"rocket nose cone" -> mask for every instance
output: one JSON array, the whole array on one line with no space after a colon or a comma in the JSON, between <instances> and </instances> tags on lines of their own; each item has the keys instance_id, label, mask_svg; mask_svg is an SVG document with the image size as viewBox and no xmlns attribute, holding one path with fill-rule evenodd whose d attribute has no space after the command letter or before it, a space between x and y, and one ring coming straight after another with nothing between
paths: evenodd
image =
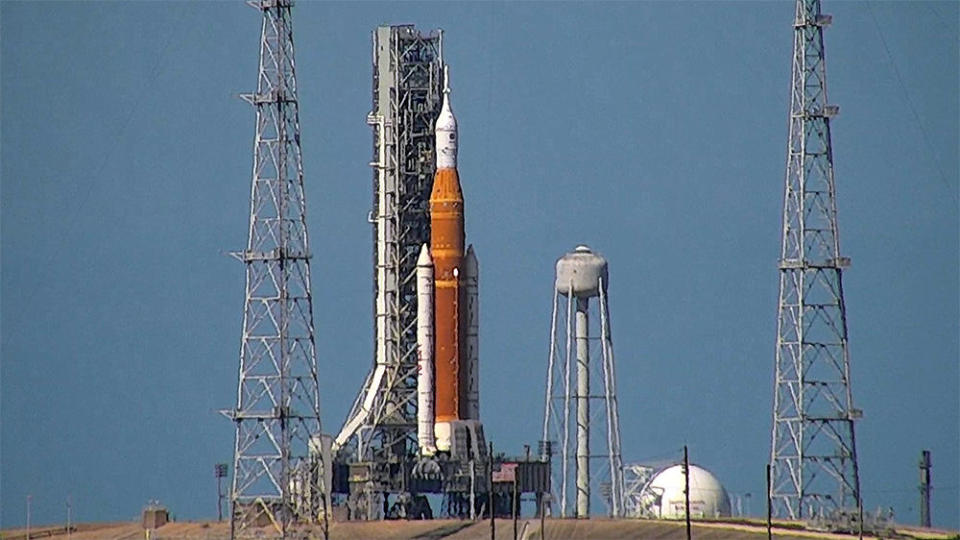
<instances>
[{"instance_id":1,"label":"rocket nose cone","mask_svg":"<svg viewBox=\"0 0 960 540\"><path fill-rule=\"evenodd\" d=\"M457 121L451 109L448 73L445 67L445 85L441 110L435 122L436 161L438 169L449 168L456 168L458 141L458 134Z\"/></svg>"},{"instance_id":2,"label":"rocket nose cone","mask_svg":"<svg viewBox=\"0 0 960 540\"><path fill-rule=\"evenodd\" d=\"M449 91L444 94L442 106L436 122L435 129L437 131L457 131L457 121L455 116L452 111L450 104Z\"/></svg>"},{"instance_id":3,"label":"rocket nose cone","mask_svg":"<svg viewBox=\"0 0 960 540\"><path fill-rule=\"evenodd\" d=\"M478 267L478 261L472 244L468 246L466 253L464 257L464 261L465 273L468 275L476 275Z\"/></svg>"},{"instance_id":4,"label":"rocket nose cone","mask_svg":"<svg viewBox=\"0 0 960 540\"><path fill-rule=\"evenodd\" d=\"M417 261L417 266L433 266L433 263L429 248L427 244L423 244Z\"/></svg>"},{"instance_id":5,"label":"rocket nose cone","mask_svg":"<svg viewBox=\"0 0 960 540\"><path fill-rule=\"evenodd\" d=\"M437 119L435 127L436 131L455 131L457 127L457 122L451 108L449 78L449 70L447 66L444 66L444 78L443 99L440 113Z\"/></svg>"}]
</instances>

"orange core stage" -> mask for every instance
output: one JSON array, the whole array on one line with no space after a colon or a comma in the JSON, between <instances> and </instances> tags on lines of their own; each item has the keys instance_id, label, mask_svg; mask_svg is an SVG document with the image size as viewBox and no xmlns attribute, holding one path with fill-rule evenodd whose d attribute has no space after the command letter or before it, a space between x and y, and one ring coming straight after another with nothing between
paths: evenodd
<instances>
[{"instance_id":1,"label":"orange core stage","mask_svg":"<svg viewBox=\"0 0 960 540\"><path fill-rule=\"evenodd\" d=\"M431 251L434 263L435 309L434 315L435 335L435 413L437 422L445 422L460 419L461 392L465 390L461 384L460 363L460 335L464 330L462 326L460 285L465 238L464 229L464 202L456 168L444 168L437 170L430 199L431 225Z\"/></svg>"}]
</instances>

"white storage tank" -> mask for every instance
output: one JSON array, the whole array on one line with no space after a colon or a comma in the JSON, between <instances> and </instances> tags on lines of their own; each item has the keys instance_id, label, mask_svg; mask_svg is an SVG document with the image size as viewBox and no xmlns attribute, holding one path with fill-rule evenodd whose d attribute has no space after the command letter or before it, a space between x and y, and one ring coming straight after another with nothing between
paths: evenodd
<instances>
[{"instance_id":1,"label":"white storage tank","mask_svg":"<svg viewBox=\"0 0 960 540\"><path fill-rule=\"evenodd\" d=\"M587 245L578 245L574 251L566 254L556 262L556 288L559 293L566 296L572 288L573 296L584 298L594 297L600 295L598 286L602 278L604 292L606 292L608 283L608 267L606 259L595 253Z\"/></svg>"},{"instance_id":2,"label":"white storage tank","mask_svg":"<svg viewBox=\"0 0 960 540\"><path fill-rule=\"evenodd\" d=\"M642 498L646 504L645 513L648 517L666 519L685 519L685 477L682 463L665 468L653 476L643 490ZM690 518L708 518L729 517L731 513L730 499L725 489L714 475L702 467L690 464Z\"/></svg>"}]
</instances>

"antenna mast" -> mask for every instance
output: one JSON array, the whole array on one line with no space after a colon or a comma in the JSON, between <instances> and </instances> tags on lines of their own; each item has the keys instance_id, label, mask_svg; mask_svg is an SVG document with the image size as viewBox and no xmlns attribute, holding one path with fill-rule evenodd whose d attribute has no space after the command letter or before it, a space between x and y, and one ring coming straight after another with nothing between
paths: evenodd
<instances>
[{"instance_id":1,"label":"antenna mast","mask_svg":"<svg viewBox=\"0 0 960 540\"><path fill-rule=\"evenodd\" d=\"M301 524L312 524L322 517L319 400L305 204L291 14L292 0L254 0L247 3L262 13L262 25L257 93L240 96L256 108L256 126L247 249L233 254L246 267L246 289L236 409L225 412L236 425L233 483L231 489L231 537L286 538Z\"/></svg>"},{"instance_id":2,"label":"antenna mast","mask_svg":"<svg viewBox=\"0 0 960 540\"><path fill-rule=\"evenodd\" d=\"M788 144L782 229L782 249L779 265L780 282L771 455L772 477L770 495L775 516L796 519L861 509L860 485L853 422L863 414L854 408L851 389L846 313L842 284L842 272L851 262L840 255L830 126L840 109L827 101L823 31L833 18L821 13L820 0L796 0Z\"/></svg>"}]
</instances>

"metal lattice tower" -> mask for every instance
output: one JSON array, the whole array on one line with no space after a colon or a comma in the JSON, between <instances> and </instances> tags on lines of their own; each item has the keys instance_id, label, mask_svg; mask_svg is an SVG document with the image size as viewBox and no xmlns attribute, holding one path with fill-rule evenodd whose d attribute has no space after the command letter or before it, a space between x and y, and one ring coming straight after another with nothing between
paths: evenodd
<instances>
[{"instance_id":1,"label":"metal lattice tower","mask_svg":"<svg viewBox=\"0 0 960 540\"><path fill-rule=\"evenodd\" d=\"M553 471L553 501L559 503L559 517L589 518L592 496L600 494L607 507L607 515L620 518L624 512L624 483L619 416L616 393L616 375L613 352L607 291L608 273L606 260L585 246L578 246L575 251L558 259L551 326L550 347L547 372L541 457L559 464ZM591 379L600 380L591 391Z\"/></svg>"},{"instance_id":2,"label":"metal lattice tower","mask_svg":"<svg viewBox=\"0 0 960 540\"><path fill-rule=\"evenodd\" d=\"M782 249L779 265L780 282L771 458L772 476L770 495L775 515L795 519L861 509L859 476L853 422L862 415L852 404L846 313L842 285L842 270L849 266L849 259L840 255L830 125L839 109L827 101L823 30L832 20L821 12L819 0L796 0L789 127L782 235Z\"/></svg>"},{"instance_id":3,"label":"metal lattice tower","mask_svg":"<svg viewBox=\"0 0 960 540\"><path fill-rule=\"evenodd\" d=\"M440 32L423 35L412 26L378 26L373 35L373 108L367 120L373 129L374 147L373 209L370 215L374 240L374 364L335 442L336 448L358 460L383 462L414 455L417 448L417 361L416 318L417 314L416 263L421 245L430 243L429 197L435 170L433 125L442 105L443 75Z\"/></svg>"},{"instance_id":4,"label":"metal lattice tower","mask_svg":"<svg viewBox=\"0 0 960 540\"><path fill-rule=\"evenodd\" d=\"M649 505L646 499L647 494L644 490L647 484L653 477L656 471L653 467L641 464L628 464L623 467L624 486L623 495L623 516L631 518L638 518L655 517L646 514L646 510Z\"/></svg>"},{"instance_id":5,"label":"metal lattice tower","mask_svg":"<svg viewBox=\"0 0 960 540\"><path fill-rule=\"evenodd\" d=\"M232 254L246 266L246 292L236 409L226 412L236 425L233 484L230 492L232 537L286 537L299 526L316 522L322 513L319 447L320 425L318 383L310 282L309 247L306 220L291 11L292 0L264 0L247 2L263 14L257 93L241 96L256 108L256 126L248 240L246 250Z\"/></svg>"}]
</instances>

